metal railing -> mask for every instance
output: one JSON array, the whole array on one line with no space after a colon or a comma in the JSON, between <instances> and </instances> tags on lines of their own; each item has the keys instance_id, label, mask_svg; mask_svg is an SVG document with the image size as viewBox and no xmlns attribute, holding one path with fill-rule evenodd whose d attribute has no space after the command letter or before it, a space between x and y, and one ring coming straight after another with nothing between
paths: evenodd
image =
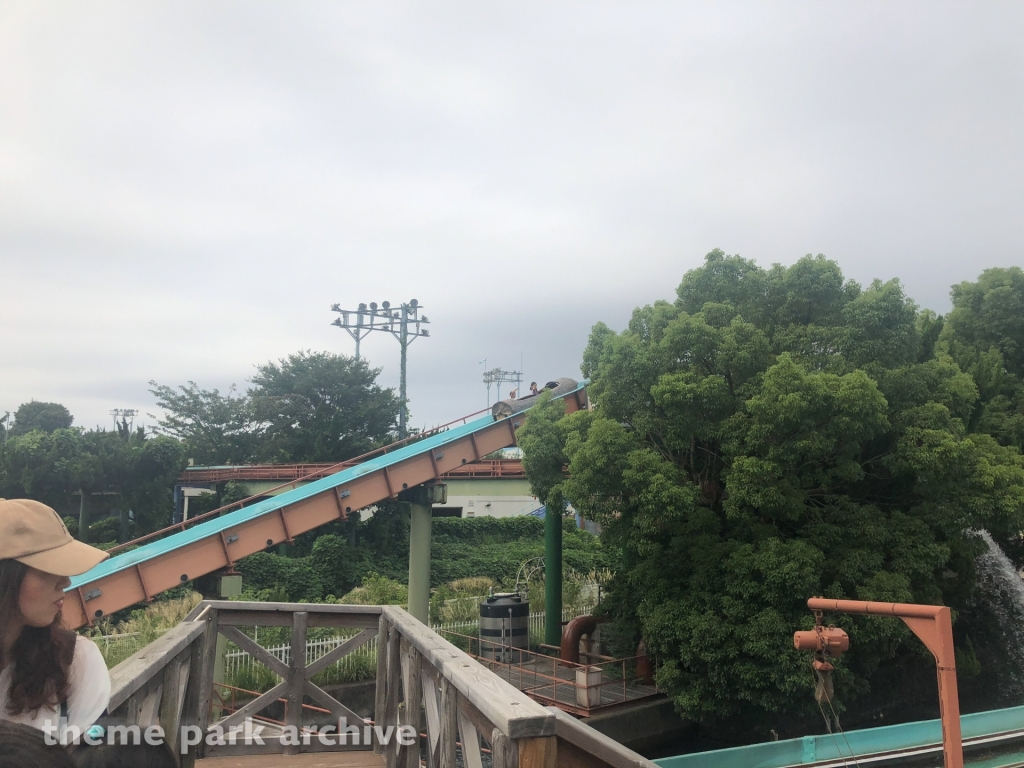
<instances>
[{"instance_id":1,"label":"metal railing","mask_svg":"<svg viewBox=\"0 0 1024 768\"><path fill-rule=\"evenodd\" d=\"M639 656L612 659L589 655L600 660L589 663L579 663L564 661L557 657L511 646L499 646L506 649L504 655L514 660L507 662L496 660L481 653L481 643L478 637L442 630L441 634L501 678L541 703L554 706L580 716L591 716L599 711L659 694L652 682L642 680L636 673ZM492 640L484 642L491 646L498 645Z\"/></svg>"}]
</instances>

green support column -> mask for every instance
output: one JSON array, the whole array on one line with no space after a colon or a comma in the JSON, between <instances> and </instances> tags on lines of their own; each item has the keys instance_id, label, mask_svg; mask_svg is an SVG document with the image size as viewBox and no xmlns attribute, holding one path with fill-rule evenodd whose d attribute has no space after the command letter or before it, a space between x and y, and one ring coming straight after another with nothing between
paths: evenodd
<instances>
[{"instance_id":1,"label":"green support column","mask_svg":"<svg viewBox=\"0 0 1024 768\"><path fill-rule=\"evenodd\" d=\"M430 580L430 561L432 505L438 503L447 503L446 484L432 484L419 486L399 493L399 500L407 504L410 522L409 582L408 580L409 602L408 610L413 617L424 623L428 623Z\"/></svg>"},{"instance_id":2,"label":"green support column","mask_svg":"<svg viewBox=\"0 0 1024 768\"><path fill-rule=\"evenodd\" d=\"M563 569L562 564L562 525L561 500L549 499L545 516L545 644L559 646L561 642L562 594Z\"/></svg>"}]
</instances>

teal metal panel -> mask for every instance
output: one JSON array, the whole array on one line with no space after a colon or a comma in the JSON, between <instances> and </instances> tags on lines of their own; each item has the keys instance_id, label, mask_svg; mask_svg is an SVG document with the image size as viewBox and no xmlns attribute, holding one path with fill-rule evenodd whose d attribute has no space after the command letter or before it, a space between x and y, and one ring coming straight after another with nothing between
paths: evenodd
<instances>
[{"instance_id":1,"label":"teal metal panel","mask_svg":"<svg viewBox=\"0 0 1024 768\"><path fill-rule=\"evenodd\" d=\"M941 722L937 719L845 732L845 739L842 734L805 736L801 738L664 758L653 761L663 768L787 768L825 760L865 756L876 753L942 744ZM976 738L1016 730L1024 729L1024 706L960 716L963 739Z\"/></svg>"},{"instance_id":2,"label":"teal metal panel","mask_svg":"<svg viewBox=\"0 0 1024 768\"><path fill-rule=\"evenodd\" d=\"M178 549L217 533L228 530L242 522L268 514L336 487L341 487L357 478L431 450L436 450L450 443L491 426L497 422L488 415L414 443L280 495L235 511L142 546L137 549L111 558L86 573L72 579L69 591L173 550ZM581 381L575 391L564 394L562 398L584 388L586 383ZM516 419L522 415L518 413L506 418Z\"/></svg>"}]
</instances>

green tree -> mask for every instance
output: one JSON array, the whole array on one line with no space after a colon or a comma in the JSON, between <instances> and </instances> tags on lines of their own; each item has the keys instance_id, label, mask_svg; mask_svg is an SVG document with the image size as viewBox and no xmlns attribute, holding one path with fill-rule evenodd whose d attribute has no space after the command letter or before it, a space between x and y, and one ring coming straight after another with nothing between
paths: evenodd
<instances>
[{"instance_id":1,"label":"green tree","mask_svg":"<svg viewBox=\"0 0 1024 768\"><path fill-rule=\"evenodd\" d=\"M103 463L101 458L89 450L88 442L81 430L72 428L61 428L48 433L37 430L9 438L0 485L0 495L9 498L30 498L46 503L66 515L78 515L77 503L72 508L71 495L82 488L93 489L102 483Z\"/></svg>"},{"instance_id":2,"label":"green tree","mask_svg":"<svg viewBox=\"0 0 1024 768\"><path fill-rule=\"evenodd\" d=\"M48 434L60 429L70 429L74 418L64 404L33 401L20 405L14 416L14 422L11 428L11 435L23 435L35 430L41 431Z\"/></svg>"},{"instance_id":3,"label":"green tree","mask_svg":"<svg viewBox=\"0 0 1024 768\"><path fill-rule=\"evenodd\" d=\"M187 456L200 465L210 465L248 463L255 459L262 436L262 426L253 417L248 396L236 394L235 385L231 386L225 396L218 389L203 390L194 381L176 388L150 381L150 391L157 399L157 405L165 411L165 415L158 423L160 432L179 440L185 445Z\"/></svg>"},{"instance_id":4,"label":"green tree","mask_svg":"<svg viewBox=\"0 0 1024 768\"><path fill-rule=\"evenodd\" d=\"M765 270L750 261L716 251L682 279L677 300L638 308L622 334L596 325L583 360L594 411L573 413L524 444L526 470L538 489L548 488L559 451L568 459L569 477L555 485L585 517L601 522L607 551L619 558L606 607L662 660L657 680L685 716L697 719L737 716L766 728L769 716L805 712L813 707L807 658L792 650L791 632L810 623L805 601L810 595L961 605L970 597L973 557L981 548L968 529L983 526L1004 537L1024 527L1024 464L1019 453L967 428L978 395L973 380L949 360L922 360L922 316L897 281L875 282L866 289L844 279L838 265L819 256ZM843 619L857 647L836 672L843 701L850 702L891 673L897 652L917 652L899 624L875 619ZM547 404L529 418L548 425Z\"/></svg>"},{"instance_id":5,"label":"green tree","mask_svg":"<svg viewBox=\"0 0 1024 768\"><path fill-rule=\"evenodd\" d=\"M183 446L170 437L147 437L141 428L133 432L59 428L49 432L38 429L10 438L0 466L0 496L33 498L48 504L64 515L78 518L80 511L86 512L87 526L79 533L83 540L90 540L92 527L109 515L118 515L123 522L107 524L103 536L112 525L121 539L133 534L143 534L170 523L173 511L172 488L185 463ZM134 526L128 526L130 511L134 519ZM84 506L79 492L86 494Z\"/></svg>"},{"instance_id":6,"label":"green tree","mask_svg":"<svg viewBox=\"0 0 1024 768\"><path fill-rule=\"evenodd\" d=\"M1024 272L1019 267L986 269L976 282L962 282L951 289L953 308L943 324L937 347L939 355L947 355L973 378L980 395L970 419L972 428L990 434L1002 444L1024 448Z\"/></svg>"},{"instance_id":7,"label":"green tree","mask_svg":"<svg viewBox=\"0 0 1024 768\"><path fill-rule=\"evenodd\" d=\"M383 388L375 383L380 369L370 369L365 361L341 355L308 351L290 355L285 359L260 365L252 381L250 397L255 418L267 425L261 450L265 459L307 462L341 461L372 449L390 438L396 428L399 404L393 390Z\"/></svg>"},{"instance_id":8,"label":"green tree","mask_svg":"<svg viewBox=\"0 0 1024 768\"><path fill-rule=\"evenodd\" d=\"M321 462L346 460L388 441L394 433L399 404L393 391L375 384L379 369L370 369L365 362L344 356L306 351L258 366L249 391L238 395L232 386L225 396L217 390L204 390L193 382L176 388L151 382L151 390L166 415L159 422L160 431L185 443L187 456L199 464L248 463L258 461L285 462Z\"/></svg>"}]
</instances>

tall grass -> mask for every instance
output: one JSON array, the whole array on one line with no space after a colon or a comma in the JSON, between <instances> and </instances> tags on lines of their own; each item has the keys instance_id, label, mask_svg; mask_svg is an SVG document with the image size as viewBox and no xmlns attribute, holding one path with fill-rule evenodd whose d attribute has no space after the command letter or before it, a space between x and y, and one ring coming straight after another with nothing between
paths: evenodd
<instances>
[{"instance_id":1,"label":"tall grass","mask_svg":"<svg viewBox=\"0 0 1024 768\"><path fill-rule=\"evenodd\" d=\"M203 599L199 593L191 592L182 597L153 603L145 608L134 612L129 620L117 624L101 623L82 633L93 639L104 637L109 640L97 643L108 667L111 668L127 658L140 649L153 642L165 633L182 622L188 614Z\"/></svg>"}]
</instances>

